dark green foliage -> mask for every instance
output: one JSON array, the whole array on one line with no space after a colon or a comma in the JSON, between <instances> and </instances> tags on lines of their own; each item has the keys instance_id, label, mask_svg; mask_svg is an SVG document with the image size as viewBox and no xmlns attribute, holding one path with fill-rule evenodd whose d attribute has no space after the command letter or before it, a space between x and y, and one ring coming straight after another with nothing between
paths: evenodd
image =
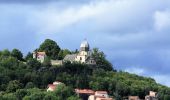
<instances>
[{"instance_id":1,"label":"dark green foliage","mask_svg":"<svg viewBox=\"0 0 170 100\"><path fill-rule=\"evenodd\" d=\"M31 58L33 59L29 59L27 62L28 68L37 70L38 69L41 67L41 63L35 59Z\"/></svg>"},{"instance_id":2,"label":"dark green foliage","mask_svg":"<svg viewBox=\"0 0 170 100\"><path fill-rule=\"evenodd\" d=\"M56 42L52 40L48 39L46 39L40 46L38 50L38 51L42 51L46 52L47 56L52 59L57 59L58 58L58 54L60 50L60 48Z\"/></svg>"},{"instance_id":3,"label":"dark green foliage","mask_svg":"<svg viewBox=\"0 0 170 100\"><path fill-rule=\"evenodd\" d=\"M33 54L30 52L29 51L25 58L26 61L33 58Z\"/></svg>"},{"instance_id":4,"label":"dark green foliage","mask_svg":"<svg viewBox=\"0 0 170 100\"><path fill-rule=\"evenodd\" d=\"M18 89L22 88L22 85L19 81L15 80L14 81L10 81L7 87L6 91L9 92L14 92Z\"/></svg>"},{"instance_id":5,"label":"dark green foliage","mask_svg":"<svg viewBox=\"0 0 170 100\"><path fill-rule=\"evenodd\" d=\"M68 49L63 49L65 50L60 50L59 54L58 55L58 59L61 60L68 54L72 54L71 53Z\"/></svg>"},{"instance_id":6,"label":"dark green foliage","mask_svg":"<svg viewBox=\"0 0 170 100\"><path fill-rule=\"evenodd\" d=\"M11 53L11 57L12 56L16 58L21 61L23 60L23 54L21 53L22 52L17 49L13 49Z\"/></svg>"},{"instance_id":7,"label":"dark green foliage","mask_svg":"<svg viewBox=\"0 0 170 100\"><path fill-rule=\"evenodd\" d=\"M10 51L7 49L6 49L2 51L1 54L3 56L10 56Z\"/></svg>"},{"instance_id":8,"label":"dark green foliage","mask_svg":"<svg viewBox=\"0 0 170 100\"><path fill-rule=\"evenodd\" d=\"M36 87L35 86L33 82L32 82L28 82L25 87L27 89Z\"/></svg>"},{"instance_id":9,"label":"dark green foliage","mask_svg":"<svg viewBox=\"0 0 170 100\"><path fill-rule=\"evenodd\" d=\"M165 95L164 98L164 100L170 100L170 95Z\"/></svg>"},{"instance_id":10,"label":"dark green foliage","mask_svg":"<svg viewBox=\"0 0 170 100\"><path fill-rule=\"evenodd\" d=\"M99 50L98 48L94 48L92 54L92 55L95 60L98 67L103 69L107 71L111 71L114 70L111 63L107 60L106 59L104 53L100 51Z\"/></svg>"}]
</instances>

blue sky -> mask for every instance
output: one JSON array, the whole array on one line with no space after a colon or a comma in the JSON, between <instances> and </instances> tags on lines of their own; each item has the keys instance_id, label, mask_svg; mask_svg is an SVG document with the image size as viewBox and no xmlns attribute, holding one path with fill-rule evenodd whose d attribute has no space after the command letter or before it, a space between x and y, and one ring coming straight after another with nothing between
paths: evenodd
<instances>
[{"instance_id":1,"label":"blue sky","mask_svg":"<svg viewBox=\"0 0 170 100\"><path fill-rule=\"evenodd\" d=\"M0 49L2 50L7 48L11 50L13 48L17 48L21 50L25 55L28 51L32 51L36 48L47 38L53 39L59 44L61 48L67 48L73 50L79 48L80 43L85 37L89 42L92 47L97 47L101 50L105 52L109 61L113 64L116 69L154 78L158 82L165 85L170 86L170 81L168 80L170 76L170 17L170 1L168 0L99 0L32 0L0 0Z\"/></svg>"}]
</instances>

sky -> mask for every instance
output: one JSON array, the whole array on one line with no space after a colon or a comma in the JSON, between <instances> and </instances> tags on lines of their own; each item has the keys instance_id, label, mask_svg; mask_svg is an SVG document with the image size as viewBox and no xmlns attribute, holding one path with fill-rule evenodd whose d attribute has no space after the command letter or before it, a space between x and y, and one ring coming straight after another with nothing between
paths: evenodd
<instances>
[{"instance_id":1,"label":"sky","mask_svg":"<svg viewBox=\"0 0 170 100\"><path fill-rule=\"evenodd\" d=\"M25 55L28 51L32 51L39 47L40 44L47 38L55 40L58 44L63 49L67 48L71 50L79 49L80 43L86 38L90 44L91 48L97 47L106 54L107 59L111 62L116 69L140 75L154 78L157 82L165 85L170 87L170 81L168 80L170 76L170 17L170 0L0 0L0 50L7 49L11 50L14 48L19 48Z\"/></svg>"}]
</instances>

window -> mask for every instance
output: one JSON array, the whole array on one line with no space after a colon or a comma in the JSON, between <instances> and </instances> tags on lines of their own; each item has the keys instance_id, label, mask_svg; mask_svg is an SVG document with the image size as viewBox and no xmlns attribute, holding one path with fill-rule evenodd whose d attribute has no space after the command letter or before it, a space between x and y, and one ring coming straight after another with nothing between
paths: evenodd
<instances>
[{"instance_id":1,"label":"window","mask_svg":"<svg viewBox=\"0 0 170 100\"><path fill-rule=\"evenodd\" d=\"M80 60L82 60L82 57L80 57Z\"/></svg>"}]
</instances>

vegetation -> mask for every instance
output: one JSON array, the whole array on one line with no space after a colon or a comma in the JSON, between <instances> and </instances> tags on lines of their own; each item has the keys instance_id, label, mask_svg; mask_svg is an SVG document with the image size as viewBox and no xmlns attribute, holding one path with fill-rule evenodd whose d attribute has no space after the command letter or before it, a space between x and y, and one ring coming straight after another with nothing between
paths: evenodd
<instances>
[{"instance_id":1,"label":"vegetation","mask_svg":"<svg viewBox=\"0 0 170 100\"><path fill-rule=\"evenodd\" d=\"M48 39L46 39L40 46L38 49L38 51L42 51L46 52L47 56L50 58L56 60L54 59L58 59L58 53L60 52L60 48L56 42L52 40Z\"/></svg>"},{"instance_id":2,"label":"vegetation","mask_svg":"<svg viewBox=\"0 0 170 100\"><path fill-rule=\"evenodd\" d=\"M49 64L49 59L57 57L52 55L54 54L51 49L49 55L48 53L49 58L43 63L38 62L37 60L32 58L31 53L29 53L25 59L21 56L23 54L18 50L11 50L13 51L6 50L0 51L0 100L79 100L79 99L74 92L74 88L89 88L95 90L104 90L108 91L110 96L116 97L116 100L120 100L124 97L131 95L137 95L141 98L145 98L143 97L148 94L150 90L158 92L158 96L160 100L169 100L170 96L170 88L156 83L154 79L150 78L142 77L134 74L130 74L126 72L117 72L113 69L111 64L105 59L104 53L103 53L97 49L93 49L93 55L97 60L97 66L92 66L84 64L76 63L65 62L62 66L53 66ZM53 92L46 92L47 85L52 82L57 80L64 83L66 85L62 85ZM65 53L61 54L61 57L64 57ZM48 45L44 47L49 47ZM56 52L60 52L60 50ZM47 40L50 41L52 40ZM42 50L44 49L39 49Z\"/></svg>"}]
</instances>

